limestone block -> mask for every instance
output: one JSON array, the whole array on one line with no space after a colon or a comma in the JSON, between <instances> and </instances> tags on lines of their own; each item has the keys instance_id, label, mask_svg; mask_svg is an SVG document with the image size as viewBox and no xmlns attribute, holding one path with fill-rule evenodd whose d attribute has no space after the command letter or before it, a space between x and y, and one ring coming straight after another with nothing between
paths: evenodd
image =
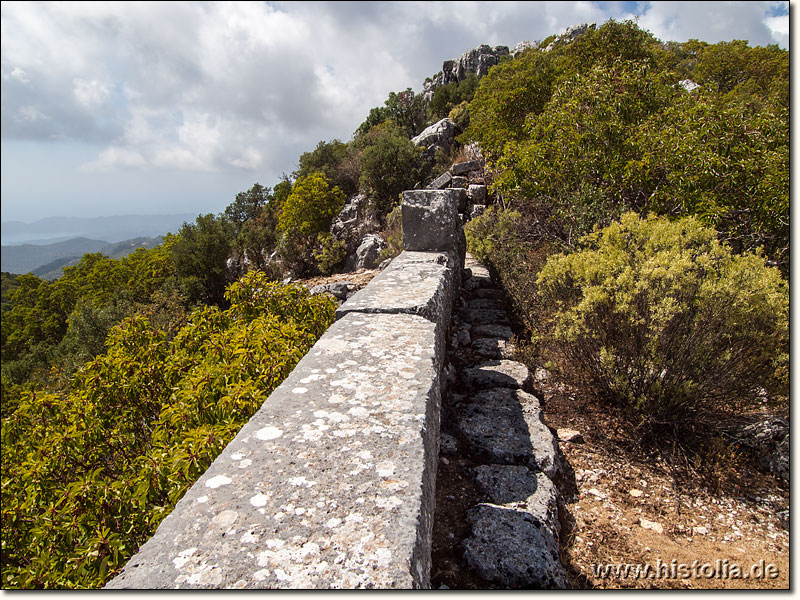
<instances>
[{"instance_id":1,"label":"limestone block","mask_svg":"<svg viewBox=\"0 0 800 600\"><path fill-rule=\"evenodd\" d=\"M178 503L153 536L106 587L110 589L217 588L422 588L430 586L430 555L439 442L440 394L439 377L444 359L435 342L437 324L415 315L350 313L335 322Z\"/></svg>"},{"instance_id":2,"label":"limestone block","mask_svg":"<svg viewBox=\"0 0 800 600\"><path fill-rule=\"evenodd\" d=\"M566 572L559 559L558 545L551 531L528 512L483 502L468 512L468 519L472 526L472 536L465 541L465 558L470 566L483 578L495 584L514 589L527 588L562 589L566 587Z\"/></svg>"},{"instance_id":3,"label":"limestone block","mask_svg":"<svg viewBox=\"0 0 800 600\"><path fill-rule=\"evenodd\" d=\"M404 248L411 251L438 251L459 250L463 257L464 235L460 225L458 208L465 198L465 190L445 189L447 190L412 190L403 192L402 209L403 238Z\"/></svg>"},{"instance_id":4,"label":"limestone block","mask_svg":"<svg viewBox=\"0 0 800 600\"><path fill-rule=\"evenodd\" d=\"M443 189L448 187L452 179L452 175L449 171L444 173L435 179L430 183L428 187L429 189L438 190Z\"/></svg>"},{"instance_id":5,"label":"limestone block","mask_svg":"<svg viewBox=\"0 0 800 600\"><path fill-rule=\"evenodd\" d=\"M459 163L452 164L451 171L454 175L463 175L472 171L476 171L481 169L481 162L477 160L468 161Z\"/></svg>"},{"instance_id":6,"label":"limestone block","mask_svg":"<svg viewBox=\"0 0 800 600\"><path fill-rule=\"evenodd\" d=\"M485 362L463 371L462 381L470 388L478 390L498 387L520 389L529 387L529 369L523 364L515 361L505 360L495 360Z\"/></svg>"},{"instance_id":7,"label":"limestone block","mask_svg":"<svg viewBox=\"0 0 800 600\"><path fill-rule=\"evenodd\" d=\"M476 205L486 205L487 195L487 187L484 185L474 185L470 184L467 189L467 197L469 202Z\"/></svg>"}]
</instances>

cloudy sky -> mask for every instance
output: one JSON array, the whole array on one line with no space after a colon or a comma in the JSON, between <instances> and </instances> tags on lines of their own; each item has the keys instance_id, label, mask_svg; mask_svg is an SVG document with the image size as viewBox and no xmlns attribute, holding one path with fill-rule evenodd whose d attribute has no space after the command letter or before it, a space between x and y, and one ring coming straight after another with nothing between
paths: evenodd
<instances>
[{"instance_id":1,"label":"cloudy sky","mask_svg":"<svg viewBox=\"0 0 800 600\"><path fill-rule=\"evenodd\" d=\"M95 216L218 212L255 182L270 186L296 168L297 157L321 140L348 139L373 106L382 104L389 92L409 88L420 91L424 78L440 71L442 62L482 43L513 46L521 40L539 40L570 25L634 17L659 39L681 41L696 38L711 42L745 38L753 45L777 44L789 48L789 2L286 2L3 2L1 6L2 164L2 220L32 221L49 216Z\"/></svg>"}]
</instances>

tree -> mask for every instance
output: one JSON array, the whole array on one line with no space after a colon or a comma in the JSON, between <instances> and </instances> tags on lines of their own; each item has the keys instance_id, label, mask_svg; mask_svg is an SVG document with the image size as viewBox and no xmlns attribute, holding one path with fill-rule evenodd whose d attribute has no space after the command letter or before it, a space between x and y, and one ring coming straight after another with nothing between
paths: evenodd
<instances>
[{"instance_id":1,"label":"tree","mask_svg":"<svg viewBox=\"0 0 800 600\"><path fill-rule=\"evenodd\" d=\"M314 173L307 176L298 178L292 187L291 193L284 202L278 221L278 230L283 236L279 251L283 260L297 275L315 272L317 264L314 255L314 250L321 251L318 247L318 235L329 230L332 221L345 204L344 193L337 187L332 187L323 173Z\"/></svg>"},{"instance_id":2,"label":"tree","mask_svg":"<svg viewBox=\"0 0 800 600\"><path fill-rule=\"evenodd\" d=\"M211 214L198 215L194 224L184 223L170 248L170 252L177 274L186 290L190 302L200 302L206 304L221 306L225 304L224 293L225 287L235 279L235 274L228 269L227 262L234 246L235 229L229 220Z\"/></svg>"},{"instance_id":3,"label":"tree","mask_svg":"<svg viewBox=\"0 0 800 600\"><path fill-rule=\"evenodd\" d=\"M400 193L407 189L411 189L421 182L427 174L426 165L422 157L422 151L409 140L401 129L389 122L376 127L359 141L363 146L361 161L361 189L369 195L381 218L385 217L399 200Z\"/></svg>"},{"instance_id":4,"label":"tree","mask_svg":"<svg viewBox=\"0 0 800 600\"><path fill-rule=\"evenodd\" d=\"M293 174L296 178L310 175L316 172L322 172L329 181L331 186L339 188L348 197L357 193L360 173L358 152L352 144L347 144L335 139L330 142L320 141L313 151L304 153L299 158L299 169Z\"/></svg>"}]
</instances>

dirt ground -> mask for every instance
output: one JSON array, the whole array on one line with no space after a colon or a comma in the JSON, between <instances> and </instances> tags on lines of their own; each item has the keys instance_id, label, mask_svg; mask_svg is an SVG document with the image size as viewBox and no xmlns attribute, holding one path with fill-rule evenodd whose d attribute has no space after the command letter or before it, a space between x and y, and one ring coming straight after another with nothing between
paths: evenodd
<instances>
[{"instance_id":1,"label":"dirt ground","mask_svg":"<svg viewBox=\"0 0 800 600\"><path fill-rule=\"evenodd\" d=\"M562 560L567 567L571 588L770 589L789 589L789 532L782 527L776 512L789 507L789 490L782 480L758 470L751 458L741 454L734 463L736 472L720 483L710 483L688 464L673 468L657 457L643 458L641 449L631 448L630 434L612 409L577 400L562 388L544 386L544 415L549 427L577 429L583 440L559 443L572 472L563 485L568 526L562 538Z\"/></svg>"}]
</instances>

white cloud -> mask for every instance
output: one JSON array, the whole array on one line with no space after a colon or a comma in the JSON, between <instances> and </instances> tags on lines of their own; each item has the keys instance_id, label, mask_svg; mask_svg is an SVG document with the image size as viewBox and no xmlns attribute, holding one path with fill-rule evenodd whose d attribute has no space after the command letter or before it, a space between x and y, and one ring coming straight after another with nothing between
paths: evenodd
<instances>
[{"instance_id":1,"label":"white cloud","mask_svg":"<svg viewBox=\"0 0 800 600\"><path fill-rule=\"evenodd\" d=\"M572 2L420 2L356 3L172 2L2 3L2 110L3 139L52 140L90 140L103 148L85 169L142 168L216 172L240 169L276 174L292 169L299 152L312 149L320 139L348 139L370 108L381 104L389 92L411 87L419 91L425 77L437 73L443 61L481 43L512 45L522 40L537 40L577 23L626 17L623 3ZM639 23L662 39L749 39L753 45L788 40L788 16L776 16L775 2L642 2Z\"/></svg>"}]
</instances>

